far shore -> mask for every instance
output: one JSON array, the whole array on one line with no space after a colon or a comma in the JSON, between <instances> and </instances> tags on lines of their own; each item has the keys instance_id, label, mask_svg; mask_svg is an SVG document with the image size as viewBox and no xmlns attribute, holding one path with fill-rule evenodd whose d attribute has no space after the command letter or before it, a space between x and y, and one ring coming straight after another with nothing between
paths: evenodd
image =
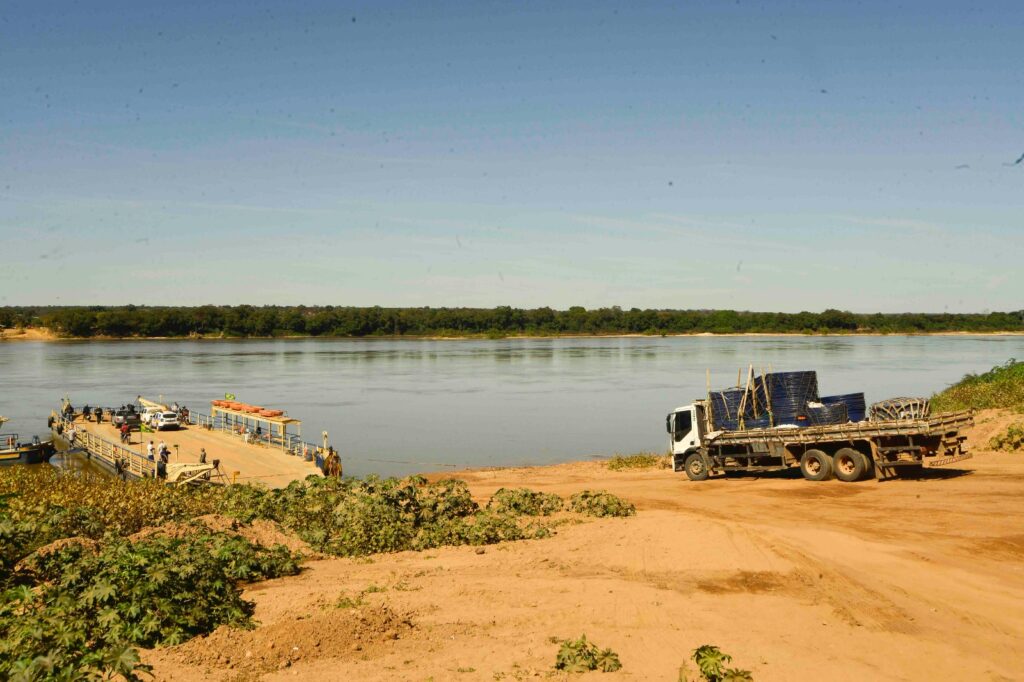
<instances>
[{"instance_id":1,"label":"far shore","mask_svg":"<svg viewBox=\"0 0 1024 682\"><path fill-rule=\"evenodd\" d=\"M44 342L85 341L200 341L283 340L329 339L336 340L434 340L457 341L488 340L532 340L574 338L655 338L698 337L817 337L836 338L861 336L866 337L899 336L1024 336L1024 331L951 331L929 332L884 332L862 331L836 333L808 332L761 332L715 333L711 332L654 334L632 333L586 334L515 335L494 336L485 334L454 336L426 335L411 335L332 336L328 335L232 336L213 335L167 336L135 336L119 337L102 335L83 337L61 335L47 328L0 329L0 341L40 341Z\"/></svg>"}]
</instances>

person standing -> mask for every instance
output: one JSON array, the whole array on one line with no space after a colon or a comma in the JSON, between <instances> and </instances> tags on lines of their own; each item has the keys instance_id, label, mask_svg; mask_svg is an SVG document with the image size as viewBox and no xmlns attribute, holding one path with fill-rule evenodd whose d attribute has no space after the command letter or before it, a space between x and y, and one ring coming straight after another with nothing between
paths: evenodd
<instances>
[{"instance_id":1,"label":"person standing","mask_svg":"<svg viewBox=\"0 0 1024 682\"><path fill-rule=\"evenodd\" d=\"M82 413L84 421L91 421L91 412L90 407L87 403L83 408Z\"/></svg>"},{"instance_id":2,"label":"person standing","mask_svg":"<svg viewBox=\"0 0 1024 682\"><path fill-rule=\"evenodd\" d=\"M152 440L150 440L147 446L147 454L149 459L155 461L155 453L154 444Z\"/></svg>"},{"instance_id":3,"label":"person standing","mask_svg":"<svg viewBox=\"0 0 1024 682\"><path fill-rule=\"evenodd\" d=\"M205 450L205 448L201 448L199 456L199 463L202 464L206 464L207 462L207 454Z\"/></svg>"},{"instance_id":4,"label":"person standing","mask_svg":"<svg viewBox=\"0 0 1024 682\"><path fill-rule=\"evenodd\" d=\"M342 476L342 468L339 455L330 445L327 455L324 459L323 472L326 477L336 477L340 479Z\"/></svg>"}]
</instances>

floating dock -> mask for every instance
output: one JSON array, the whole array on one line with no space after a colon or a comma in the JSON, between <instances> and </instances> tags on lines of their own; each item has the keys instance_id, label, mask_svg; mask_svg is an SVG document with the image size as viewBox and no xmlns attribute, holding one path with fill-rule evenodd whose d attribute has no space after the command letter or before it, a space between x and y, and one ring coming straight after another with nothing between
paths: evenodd
<instances>
[{"instance_id":1,"label":"floating dock","mask_svg":"<svg viewBox=\"0 0 1024 682\"><path fill-rule=\"evenodd\" d=\"M324 448L299 440L296 433L287 434L288 425L296 431L300 421L279 415L268 417L246 413L204 415L192 412L188 422L175 430L148 431L131 431L128 444L120 443L120 431L110 422L105 409L103 422L87 421L77 412L71 420L55 414L53 426L61 425L61 436L66 442L69 429L73 426L76 434L73 446L80 449L112 470L136 478L153 477L156 464L147 457L147 444L152 441L156 450L163 441L170 450L170 463L199 463L201 450L205 449L207 463L219 462L219 469L229 482L262 484L273 488L286 486L290 482L322 473L316 462ZM266 419L275 419L279 428L262 428ZM255 435L257 426L263 433ZM151 400L142 404L154 405Z\"/></svg>"}]
</instances>

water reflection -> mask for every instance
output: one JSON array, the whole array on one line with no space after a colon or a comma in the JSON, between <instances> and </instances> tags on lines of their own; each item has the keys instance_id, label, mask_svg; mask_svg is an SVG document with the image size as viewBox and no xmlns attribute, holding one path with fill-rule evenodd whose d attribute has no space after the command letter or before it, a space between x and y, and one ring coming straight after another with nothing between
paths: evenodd
<instances>
[{"instance_id":1,"label":"water reflection","mask_svg":"<svg viewBox=\"0 0 1024 682\"><path fill-rule=\"evenodd\" d=\"M4 379L0 412L12 420L7 429L26 435L45 432L45 418L65 392L77 403L120 404L140 394L167 397L206 413L211 399L231 393L248 402L285 409L304 421L303 433L315 439L325 429L345 456L347 472L406 473L423 469L417 462L480 465L539 463L621 452L664 449L663 420L665 412L705 393L706 370L710 369L714 388L732 385L752 362L756 370L818 369L822 393L866 392L869 401L905 394L929 395L968 372L983 371L1011 357L1024 357L1024 337L668 337L470 340L259 340L32 343L0 344L0 374Z\"/></svg>"}]
</instances>

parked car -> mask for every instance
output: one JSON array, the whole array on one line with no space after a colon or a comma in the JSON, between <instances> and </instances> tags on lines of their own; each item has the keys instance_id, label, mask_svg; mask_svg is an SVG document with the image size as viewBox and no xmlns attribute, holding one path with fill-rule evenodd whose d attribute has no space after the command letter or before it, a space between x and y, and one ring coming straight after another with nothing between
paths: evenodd
<instances>
[{"instance_id":1,"label":"parked car","mask_svg":"<svg viewBox=\"0 0 1024 682\"><path fill-rule=\"evenodd\" d=\"M114 427L119 428L126 422L130 428L137 431L141 423L141 416L132 410L123 409L118 409L113 412L111 416L111 422Z\"/></svg>"},{"instance_id":2,"label":"parked car","mask_svg":"<svg viewBox=\"0 0 1024 682\"><path fill-rule=\"evenodd\" d=\"M178 429L180 425L177 413L168 411L154 413L151 419L150 425L155 430Z\"/></svg>"}]
</instances>

